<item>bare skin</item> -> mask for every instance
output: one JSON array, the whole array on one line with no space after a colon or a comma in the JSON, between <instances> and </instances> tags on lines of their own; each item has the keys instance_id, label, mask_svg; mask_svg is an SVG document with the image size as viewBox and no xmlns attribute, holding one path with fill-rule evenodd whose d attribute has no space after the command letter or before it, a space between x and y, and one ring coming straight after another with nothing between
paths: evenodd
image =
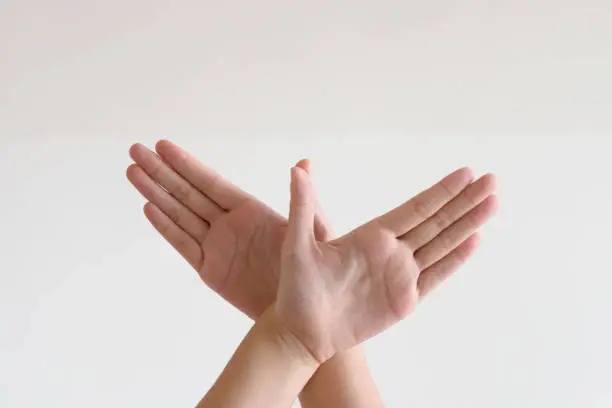
<instances>
[{"instance_id":1,"label":"bare skin","mask_svg":"<svg viewBox=\"0 0 612 408\"><path fill-rule=\"evenodd\" d=\"M145 207L145 215L158 230L198 272L205 282L238 308L255 319L275 300L278 281L281 249L287 226L287 221L262 203L233 185L170 142L162 141L156 147L159 157L140 145L133 146L130 152L136 163L128 168L128 178L149 201ZM300 396L304 406L355 406L374 407L381 404L359 347L337 355L321 366ZM490 196L495 188L495 179L490 174L473 183L471 174L468 170L464 182L466 187L429 220L405 236L406 241L417 247L430 240ZM330 234L323 217L318 212L315 217L314 234L319 241L325 241ZM425 202L418 206L419 211L426 211ZM338 400L326 405L335 396ZM300 167L307 168L307 163L301 163ZM328 392L329 387L334 387L333 393ZM367 401L362 405L356 405L360 401ZM438 281L445 277L439 274Z\"/></svg>"},{"instance_id":2,"label":"bare skin","mask_svg":"<svg viewBox=\"0 0 612 408\"><path fill-rule=\"evenodd\" d=\"M272 306L260 317L242 342L217 380L197 406L199 408L286 408L292 404L309 379L320 366L293 336L280 323Z\"/></svg>"},{"instance_id":3,"label":"bare skin","mask_svg":"<svg viewBox=\"0 0 612 408\"><path fill-rule=\"evenodd\" d=\"M292 169L291 206L287 233L283 244L277 301L257 322L215 384L198 407L283 407L289 405L318 366L338 353L379 333L407 316L416 306L422 293L427 293L443 279L453 273L471 254L476 247L475 230L493 215L497 202L494 196L489 197L437 237L427 241L422 235L429 230L428 222L433 214L453 197L464 181L466 169L459 170L407 203L331 242L317 242L314 231L316 202L308 173L298 167ZM425 243L418 249L407 245L413 239Z\"/></svg>"},{"instance_id":4,"label":"bare skin","mask_svg":"<svg viewBox=\"0 0 612 408\"><path fill-rule=\"evenodd\" d=\"M291 205L287 235L283 245L279 286L276 304L276 312L285 327L297 337L317 361L323 363L336 354L363 342L409 315L424 296L459 268L477 247L476 232L497 210L497 197L491 195L439 234L433 236L428 231L443 226L436 213L457 196L471 183L471 173L466 169L459 169L403 205L365 224L342 237L329 242L317 241L314 232L314 222L316 211L316 199L310 176L301 167L292 168Z\"/></svg>"},{"instance_id":5,"label":"bare skin","mask_svg":"<svg viewBox=\"0 0 612 408\"><path fill-rule=\"evenodd\" d=\"M196 270L207 285L218 290L223 297L250 317L256 319L276 298L281 248L287 226L287 220L262 203L227 181L179 147L167 141L161 141L156 145L157 155L138 143L129 151L135 162L127 171L128 180L150 201L145 205L145 214L151 223L160 233ZM375 408L383 406L378 390L369 372L366 359L361 347L355 347L337 355L319 368L300 394L301 406L322 408L329 407ZM333 235L328 223L319 206L315 224L315 233L318 239L326 241ZM310 163L304 159L297 165L310 171ZM196 228L201 228L211 233L196 233ZM188 224L197 218L195 227L190 229ZM226 265L217 270L214 265ZM186 232L191 231L198 239ZM207 226L200 226L203 221Z\"/></svg>"},{"instance_id":6,"label":"bare skin","mask_svg":"<svg viewBox=\"0 0 612 408\"><path fill-rule=\"evenodd\" d=\"M146 217L161 234L187 261L195 269L206 284L251 318L256 319L274 301L278 284L280 260L280 251L287 225L286 220L264 204L227 181L189 155L183 150L167 141L161 141L156 145L158 156L138 143L129 150L135 163L127 169L127 178L149 202L144 209Z\"/></svg>"}]
</instances>

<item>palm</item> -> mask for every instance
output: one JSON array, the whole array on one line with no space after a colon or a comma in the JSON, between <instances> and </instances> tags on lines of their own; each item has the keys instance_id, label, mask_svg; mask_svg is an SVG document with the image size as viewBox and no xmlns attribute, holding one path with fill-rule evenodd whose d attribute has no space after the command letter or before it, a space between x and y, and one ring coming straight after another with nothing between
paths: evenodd
<instances>
[{"instance_id":1,"label":"palm","mask_svg":"<svg viewBox=\"0 0 612 408\"><path fill-rule=\"evenodd\" d=\"M258 200L248 200L236 208L221 216L212 223L208 234L202 244L203 261L198 271L203 280L231 303L251 317L257 317L266 309L275 298L278 285L278 273L280 252L286 229L286 220Z\"/></svg>"},{"instance_id":2,"label":"palm","mask_svg":"<svg viewBox=\"0 0 612 408\"><path fill-rule=\"evenodd\" d=\"M287 235L283 247L280 282L276 307L285 324L296 334L319 361L324 361L336 352L344 350L373 336L409 314L424 296L462 264L476 247L476 230L492 216L496 208L496 197L491 195L495 187L491 176L471 184L471 173L464 169L455 172L428 190L394 210L358 228L341 238L330 243L318 242L312 231L314 216L314 199L309 177L297 169L292 172L292 203Z\"/></svg>"},{"instance_id":3,"label":"palm","mask_svg":"<svg viewBox=\"0 0 612 408\"><path fill-rule=\"evenodd\" d=\"M278 297L276 308L289 318L297 332L317 326L331 334L330 341L345 345L369 337L411 311L418 301L458 268L473 251L477 243L475 231L492 215L495 208L495 178L489 174L472 183L472 174L465 169L456 172L401 206L326 245L329 230L317 208L310 226L316 243L306 255L292 246L287 221L267 206L230 183L170 142L162 141L156 146L159 157L141 145L134 145L129 152L136 163L129 167L127 177L149 202L145 206L145 214L154 227L198 272L205 283L250 317L256 318ZM287 270L288 260L308 267L295 274L280 273L278 265ZM316 208L315 198L309 201Z\"/></svg>"},{"instance_id":4,"label":"palm","mask_svg":"<svg viewBox=\"0 0 612 408\"><path fill-rule=\"evenodd\" d=\"M342 261L344 265L355 263L349 272L359 271L363 281L356 284L360 289L358 293L367 295L370 301L366 302L356 299L351 305L351 313L363 313L374 304L377 309L384 309L389 316L403 316L407 314L407 309L412 309L418 301L418 294L416 290L416 280L419 275L419 268L412 253L406 245L402 245L391 232L382 228L374 223L369 223L355 230L350 234L338 240L344 256ZM357 328L359 332L368 332L367 328ZM363 337L364 333L355 333L357 337ZM318 245L326 245L324 242Z\"/></svg>"},{"instance_id":5,"label":"palm","mask_svg":"<svg viewBox=\"0 0 612 408\"><path fill-rule=\"evenodd\" d=\"M128 168L128 178L149 201L145 207L145 214L153 225L161 234L198 272L204 282L236 307L252 318L258 317L276 298L280 252L287 225L286 220L266 205L225 180L190 156L183 150L167 141L162 141L156 146L159 156L137 143L129 152L136 163ZM320 238L325 239L328 231L321 218L317 218Z\"/></svg>"},{"instance_id":6,"label":"palm","mask_svg":"<svg viewBox=\"0 0 612 408\"><path fill-rule=\"evenodd\" d=\"M400 314L398 305L406 304L415 305L419 296L406 284L403 290L389 292L389 282L396 282L410 276L405 283L415 282L418 275L418 269L411 254L407 249L397 245L383 231L368 226L357 229L349 235L330 243L317 243L316 248L309 254L311 259L305 259L297 262L290 257L283 265L295 271L283 276L279 291L277 307L287 324L310 348L321 362L335 352L360 343L393 323ZM309 346L323 342L321 346Z\"/></svg>"}]
</instances>

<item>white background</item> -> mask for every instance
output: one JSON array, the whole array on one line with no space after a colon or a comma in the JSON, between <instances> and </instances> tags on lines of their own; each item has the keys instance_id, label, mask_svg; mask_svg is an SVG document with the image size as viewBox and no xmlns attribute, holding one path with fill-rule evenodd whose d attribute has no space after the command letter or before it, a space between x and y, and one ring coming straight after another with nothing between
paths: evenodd
<instances>
[{"instance_id":1,"label":"white background","mask_svg":"<svg viewBox=\"0 0 612 408\"><path fill-rule=\"evenodd\" d=\"M125 180L129 145L136 140L152 145L159 137L170 138L282 213L287 213L289 165L305 156L312 158L320 197L338 233L344 233L406 199L455 168L470 164L477 172L494 171L499 177L502 208L497 218L485 228L482 246L472 262L428 299L412 317L366 344L373 374L389 407L612 407L611 237L612 167L612 4L609 0L330 1L85 1L0 0L0 407L192 407L211 385L251 323L207 289L186 263L148 225L140 209L144 202Z\"/></svg>"}]
</instances>

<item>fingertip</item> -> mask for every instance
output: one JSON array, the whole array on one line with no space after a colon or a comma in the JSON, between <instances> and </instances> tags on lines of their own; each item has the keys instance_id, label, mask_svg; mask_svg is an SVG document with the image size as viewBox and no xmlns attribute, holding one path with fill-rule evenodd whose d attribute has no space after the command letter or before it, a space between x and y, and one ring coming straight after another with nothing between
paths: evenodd
<instances>
[{"instance_id":1,"label":"fingertip","mask_svg":"<svg viewBox=\"0 0 612 408\"><path fill-rule=\"evenodd\" d=\"M158 155L168 162L176 162L182 160L187 160L192 157L182 148L176 144L166 139L162 139L157 142L155 146L156 151Z\"/></svg>"},{"instance_id":2,"label":"fingertip","mask_svg":"<svg viewBox=\"0 0 612 408\"><path fill-rule=\"evenodd\" d=\"M299 205L305 204L310 200L312 196L310 183L308 175L305 170L299 167L295 166L291 168L291 197L294 202Z\"/></svg>"},{"instance_id":3,"label":"fingertip","mask_svg":"<svg viewBox=\"0 0 612 408\"><path fill-rule=\"evenodd\" d=\"M143 207L143 211L146 217L150 220L152 220L155 216L155 215L161 211L155 204L151 202L146 202Z\"/></svg>"},{"instance_id":4,"label":"fingertip","mask_svg":"<svg viewBox=\"0 0 612 408\"><path fill-rule=\"evenodd\" d=\"M466 262L475 252L478 248L480 244L480 236L479 232L475 232L466 239L452 252L460 259L462 263Z\"/></svg>"},{"instance_id":5,"label":"fingertip","mask_svg":"<svg viewBox=\"0 0 612 408\"><path fill-rule=\"evenodd\" d=\"M132 159L136 160L137 155L138 157L139 152L142 152L142 149L146 147L140 143L137 142L137 143L132 144L129 150L129 154Z\"/></svg>"},{"instance_id":6,"label":"fingertip","mask_svg":"<svg viewBox=\"0 0 612 408\"><path fill-rule=\"evenodd\" d=\"M472 169L468 167L463 167L448 174L440 180L440 183L444 183L450 186L455 187L450 189L453 191L457 188L461 187L460 190L462 190L474 181L474 173ZM460 193L457 190L456 193Z\"/></svg>"},{"instance_id":7,"label":"fingertip","mask_svg":"<svg viewBox=\"0 0 612 408\"><path fill-rule=\"evenodd\" d=\"M295 165L297 166L292 167L292 173L294 177L298 180L302 181L307 179L309 175L307 171L303 168L299 166Z\"/></svg>"},{"instance_id":8,"label":"fingertip","mask_svg":"<svg viewBox=\"0 0 612 408\"><path fill-rule=\"evenodd\" d=\"M500 206L500 201L498 196L494 194L490 196L485 200L487 208L493 213L495 213L499 210Z\"/></svg>"},{"instance_id":9,"label":"fingertip","mask_svg":"<svg viewBox=\"0 0 612 408\"><path fill-rule=\"evenodd\" d=\"M292 193L293 194L295 189L297 188L297 182L298 178L297 173L297 168L298 167L294 166L290 168L290 182Z\"/></svg>"},{"instance_id":10,"label":"fingertip","mask_svg":"<svg viewBox=\"0 0 612 408\"><path fill-rule=\"evenodd\" d=\"M138 170L138 165L134 163L133 163L127 167L126 174L127 179L131 181L133 180L136 174L135 174Z\"/></svg>"},{"instance_id":11,"label":"fingertip","mask_svg":"<svg viewBox=\"0 0 612 408\"><path fill-rule=\"evenodd\" d=\"M291 177L291 182L292 188L296 190L296 191L300 189L299 183L300 184L302 180L302 175L305 171L300 167L296 166L292 166L290 171Z\"/></svg>"},{"instance_id":12,"label":"fingertip","mask_svg":"<svg viewBox=\"0 0 612 408\"><path fill-rule=\"evenodd\" d=\"M301 159L296 165L296 167L298 167L302 169L308 173L310 173L311 168L311 164L310 160L305 158L306 159Z\"/></svg>"},{"instance_id":13,"label":"fingertip","mask_svg":"<svg viewBox=\"0 0 612 408\"><path fill-rule=\"evenodd\" d=\"M498 179L496 175L492 173L488 173L483 176L482 177L483 183L485 184L485 188L489 191L493 192L493 191L497 190L498 186L499 186Z\"/></svg>"},{"instance_id":14,"label":"fingertip","mask_svg":"<svg viewBox=\"0 0 612 408\"><path fill-rule=\"evenodd\" d=\"M478 247L480 244L481 240L481 236L479 232L475 232L467 239L465 244L467 248L469 253L473 253Z\"/></svg>"},{"instance_id":15,"label":"fingertip","mask_svg":"<svg viewBox=\"0 0 612 408\"><path fill-rule=\"evenodd\" d=\"M473 180L475 176L474 177L474 172L471 168L466 166L461 168L456 171L456 174L458 174L466 178L466 179Z\"/></svg>"},{"instance_id":16,"label":"fingertip","mask_svg":"<svg viewBox=\"0 0 612 408\"><path fill-rule=\"evenodd\" d=\"M162 139L155 143L155 149L158 153L161 151L171 148L174 145L169 140L165 139Z\"/></svg>"},{"instance_id":17,"label":"fingertip","mask_svg":"<svg viewBox=\"0 0 612 408\"><path fill-rule=\"evenodd\" d=\"M149 218L150 218L151 213L153 204L150 202L146 202L143 207L143 211L146 217Z\"/></svg>"}]
</instances>

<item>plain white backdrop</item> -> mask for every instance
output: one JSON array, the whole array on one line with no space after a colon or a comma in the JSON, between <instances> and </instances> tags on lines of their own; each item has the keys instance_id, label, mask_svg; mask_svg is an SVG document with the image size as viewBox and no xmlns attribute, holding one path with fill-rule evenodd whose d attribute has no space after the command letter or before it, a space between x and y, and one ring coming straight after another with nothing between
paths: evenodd
<instances>
[{"instance_id":1,"label":"plain white backdrop","mask_svg":"<svg viewBox=\"0 0 612 408\"><path fill-rule=\"evenodd\" d=\"M342 234L405 200L457 167L470 165L479 173L493 171L500 177L501 212L483 231L482 248L468 265L423 303L413 316L365 345L373 372L388 407L553 407L600 408L612 406L612 213L612 23L612 4L609 0L433 1L152 1L0 0L0 383L0 407L193 407L212 383L252 323L202 285L195 272L148 225L142 213L143 201L125 179L129 145L137 140L151 146L159 138L170 138L285 215L287 210L289 167L301 157L311 157L320 198L337 232Z\"/></svg>"}]
</instances>

